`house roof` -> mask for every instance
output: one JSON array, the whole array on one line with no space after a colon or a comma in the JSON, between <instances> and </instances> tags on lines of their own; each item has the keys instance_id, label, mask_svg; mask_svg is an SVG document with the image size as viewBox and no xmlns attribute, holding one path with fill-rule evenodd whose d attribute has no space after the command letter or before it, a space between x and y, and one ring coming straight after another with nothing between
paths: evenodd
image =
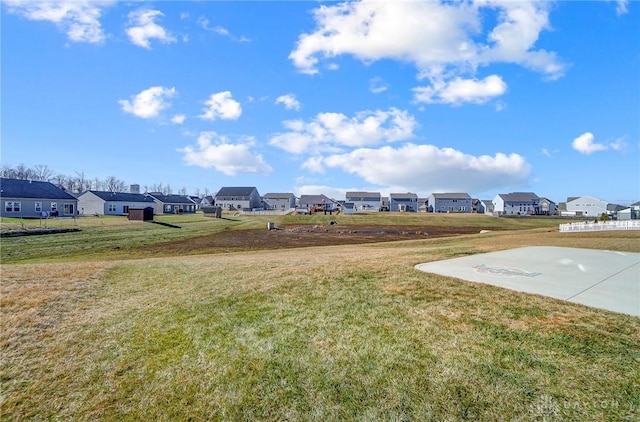
<instances>
[{"instance_id":1,"label":"house roof","mask_svg":"<svg viewBox=\"0 0 640 422\"><path fill-rule=\"evenodd\" d=\"M97 196L101 199L105 201L116 202L145 202L154 203L153 198L150 197L143 194L116 192L101 191L97 191L89 190L82 194L81 196L88 192L92 193Z\"/></svg>"},{"instance_id":2,"label":"house roof","mask_svg":"<svg viewBox=\"0 0 640 422\"><path fill-rule=\"evenodd\" d=\"M240 196L247 197L251 195L254 190L257 191L256 187L222 187L215 196Z\"/></svg>"},{"instance_id":3,"label":"house roof","mask_svg":"<svg viewBox=\"0 0 640 422\"><path fill-rule=\"evenodd\" d=\"M49 182L24 180L16 179L0 178L0 196L8 198L43 199L72 200L76 200L76 198L61 188Z\"/></svg>"},{"instance_id":4,"label":"house roof","mask_svg":"<svg viewBox=\"0 0 640 422\"><path fill-rule=\"evenodd\" d=\"M539 199L539 198L535 193L531 192L514 192L506 194L498 194L504 201L511 202L527 202L532 200Z\"/></svg>"},{"instance_id":5,"label":"house roof","mask_svg":"<svg viewBox=\"0 0 640 422\"><path fill-rule=\"evenodd\" d=\"M300 200L299 199L300 204L318 204L330 202L336 202L334 201L323 194L319 194L321 195L301 195Z\"/></svg>"},{"instance_id":6,"label":"house roof","mask_svg":"<svg viewBox=\"0 0 640 422\"><path fill-rule=\"evenodd\" d=\"M417 194L413 193L390 193L390 198L393 199L416 199L417 201Z\"/></svg>"},{"instance_id":7,"label":"house roof","mask_svg":"<svg viewBox=\"0 0 640 422\"><path fill-rule=\"evenodd\" d=\"M268 199L290 199L295 194L291 193L268 193L263 196L263 198Z\"/></svg>"},{"instance_id":8,"label":"house roof","mask_svg":"<svg viewBox=\"0 0 640 422\"><path fill-rule=\"evenodd\" d=\"M586 200L602 202L606 202L594 197L588 195L584 195L586 196L574 197L568 198L567 203L572 202L573 202L580 200Z\"/></svg>"},{"instance_id":9,"label":"house roof","mask_svg":"<svg viewBox=\"0 0 640 422\"><path fill-rule=\"evenodd\" d=\"M380 192L376 192L353 191L349 192L346 192L345 197L348 198L370 198L378 199L382 198Z\"/></svg>"},{"instance_id":10,"label":"house roof","mask_svg":"<svg viewBox=\"0 0 640 422\"><path fill-rule=\"evenodd\" d=\"M545 197L541 197L539 198L542 202L542 200L548 201L551 204L555 204L555 202Z\"/></svg>"},{"instance_id":11,"label":"house roof","mask_svg":"<svg viewBox=\"0 0 640 422\"><path fill-rule=\"evenodd\" d=\"M180 204L193 204L194 202L193 200L185 196L177 195L163 195L153 193L155 194L149 194L151 197L163 203Z\"/></svg>"},{"instance_id":12,"label":"house roof","mask_svg":"<svg viewBox=\"0 0 640 422\"><path fill-rule=\"evenodd\" d=\"M466 193L432 193L433 197L436 199L471 199L470 195Z\"/></svg>"}]
</instances>

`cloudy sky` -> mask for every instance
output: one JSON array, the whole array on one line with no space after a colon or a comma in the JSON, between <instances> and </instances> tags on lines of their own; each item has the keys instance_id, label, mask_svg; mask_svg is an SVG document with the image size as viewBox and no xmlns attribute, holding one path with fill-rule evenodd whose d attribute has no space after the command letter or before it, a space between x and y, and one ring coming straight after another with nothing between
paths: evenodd
<instances>
[{"instance_id":1,"label":"cloudy sky","mask_svg":"<svg viewBox=\"0 0 640 422\"><path fill-rule=\"evenodd\" d=\"M560 203L568 196L589 195L618 204L640 199L640 1L551 2L483 0L455 2L421 1L288 2L44 1L2 0L1 71L2 165L46 165L57 173L72 175L82 171L91 178L114 176L130 184L151 185L161 183L177 190L216 192L221 186L256 186L260 192L322 193L340 200L346 191L414 192L423 197L433 192L465 192L482 199L513 191L531 191Z\"/></svg>"}]
</instances>

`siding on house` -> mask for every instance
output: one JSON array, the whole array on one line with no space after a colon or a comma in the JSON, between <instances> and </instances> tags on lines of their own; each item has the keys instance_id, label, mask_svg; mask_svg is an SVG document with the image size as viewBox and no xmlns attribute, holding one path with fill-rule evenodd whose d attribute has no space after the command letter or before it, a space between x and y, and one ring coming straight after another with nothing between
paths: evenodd
<instances>
[{"instance_id":1,"label":"siding on house","mask_svg":"<svg viewBox=\"0 0 640 422\"><path fill-rule=\"evenodd\" d=\"M78 205L80 209L80 213L86 215L127 215L130 208L141 208L152 207L155 214L157 210L154 199L143 194L100 191L88 190L79 195L78 200Z\"/></svg>"},{"instance_id":2,"label":"siding on house","mask_svg":"<svg viewBox=\"0 0 640 422\"><path fill-rule=\"evenodd\" d=\"M78 212L78 200L73 196L64 190L49 182L23 180L15 179L0 178L0 216L5 217L40 218L46 216L75 216Z\"/></svg>"},{"instance_id":3,"label":"siding on house","mask_svg":"<svg viewBox=\"0 0 640 422\"><path fill-rule=\"evenodd\" d=\"M473 209L472 198L466 193L433 193L428 197L428 212L448 212L467 213L471 213Z\"/></svg>"},{"instance_id":4,"label":"siding on house","mask_svg":"<svg viewBox=\"0 0 640 422\"><path fill-rule=\"evenodd\" d=\"M590 196L578 197L568 198L566 205L566 210L569 214L588 217L599 217L604 213L608 213L607 206L607 202L598 199Z\"/></svg>"},{"instance_id":5,"label":"siding on house","mask_svg":"<svg viewBox=\"0 0 640 422\"><path fill-rule=\"evenodd\" d=\"M351 192L346 192L345 198L347 203L353 203L354 205L355 212L377 212L381 210L382 206L382 198L380 192L365 192L353 191Z\"/></svg>"},{"instance_id":6,"label":"siding on house","mask_svg":"<svg viewBox=\"0 0 640 422\"><path fill-rule=\"evenodd\" d=\"M418 198L417 194L413 193L390 193L389 200L389 210L398 212L418 212Z\"/></svg>"},{"instance_id":7,"label":"siding on house","mask_svg":"<svg viewBox=\"0 0 640 422\"><path fill-rule=\"evenodd\" d=\"M216 206L229 210L247 210L260 209L262 208L262 204L260 195L255 187L222 187L214 197Z\"/></svg>"},{"instance_id":8,"label":"siding on house","mask_svg":"<svg viewBox=\"0 0 640 422\"><path fill-rule=\"evenodd\" d=\"M295 207L296 199L294 193L268 193L263 196L263 200L265 209L276 210L287 210Z\"/></svg>"},{"instance_id":9,"label":"siding on house","mask_svg":"<svg viewBox=\"0 0 640 422\"><path fill-rule=\"evenodd\" d=\"M312 208L319 209L325 209L328 211L335 211L337 208L337 203L323 194L318 195L301 195L299 200L298 207L301 210L306 210L308 213Z\"/></svg>"},{"instance_id":10,"label":"siding on house","mask_svg":"<svg viewBox=\"0 0 640 422\"><path fill-rule=\"evenodd\" d=\"M197 207L195 201L186 196L176 195L165 195L158 193L149 193L148 196L152 198L156 205L156 214L172 214L191 213L195 213Z\"/></svg>"},{"instance_id":11,"label":"siding on house","mask_svg":"<svg viewBox=\"0 0 640 422\"><path fill-rule=\"evenodd\" d=\"M503 215L533 215L540 214L540 207L539 205L540 199L534 192L514 192L507 194L497 194L493 201L494 209L494 214Z\"/></svg>"}]
</instances>

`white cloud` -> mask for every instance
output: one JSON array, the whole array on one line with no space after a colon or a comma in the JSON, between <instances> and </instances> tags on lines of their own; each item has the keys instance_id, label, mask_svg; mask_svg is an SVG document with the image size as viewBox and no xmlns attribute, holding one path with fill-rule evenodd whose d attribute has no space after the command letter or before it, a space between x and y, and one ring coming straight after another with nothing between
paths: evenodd
<instances>
[{"instance_id":1,"label":"white cloud","mask_svg":"<svg viewBox=\"0 0 640 422\"><path fill-rule=\"evenodd\" d=\"M494 88L487 95L457 95L458 101L476 101L503 94L506 86L500 77L495 75L479 83L476 79L477 67L497 63L514 63L537 71L552 79L562 76L564 67L554 53L534 48L540 33L549 28L548 14L549 2L478 0L474 2L424 1L408 1L386 2L375 0L364 0L357 2L348 2L319 6L313 13L316 24L315 31L300 35L295 49L288 56L300 73L317 74L320 61L342 55L351 55L366 63L387 59L414 63L420 78L427 78L432 85L437 84L434 94L446 94L462 81L475 82L471 88ZM496 22L493 27L483 28L484 22ZM432 99L432 94L419 98Z\"/></svg>"},{"instance_id":2,"label":"white cloud","mask_svg":"<svg viewBox=\"0 0 640 422\"><path fill-rule=\"evenodd\" d=\"M384 92L388 90L388 85L384 82L382 78L378 77L374 77L369 80L369 89L371 93L378 94Z\"/></svg>"},{"instance_id":3,"label":"white cloud","mask_svg":"<svg viewBox=\"0 0 640 422\"><path fill-rule=\"evenodd\" d=\"M126 32L133 44L144 48L151 49L150 40L155 39L165 43L170 43L177 42L175 38L161 26L154 21L165 15L158 10L142 9L128 13L129 20Z\"/></svg>"},{"instance_id":4,"label":"white cloud","mask_svg":"<svg viewBox=\"0 0 640 422\"><path fill-rule=\"evenodd\" d=\"M277 104L282 104L284 105L286 109L292 110L296 110L296 111L300 109L300 103L296 98L294 94L287 94L278 97L275 102Z\"/></svg>"},{"instance_id":5,"label":"white cloud","mask_svg":"<svg viewBox=\"0 0 640 422\"><path fill-rule=\"evenodd\" d=\"M104 41L106 37L101 26L100 19L103 9L115 3L114 1L104 1L100 2L85 0L63 1L5 0L9 12L18 14L30 20L53 22L62 31L66 33L69 39L74 42L100 43Z\"/></svg>"},{"instance_id":6,"label":"white cloud","mask_svg":"<svg viewBox=\"0 0 640 422\"><path fill-rule=\"evenodd\" d=\"M221 92L212 94L204 104L208 107L203 108L203 114L198 117L204 120L215 120L219 118L226 120L236 120L242 115L242 109L240 103L232 99L232 95L230 91Z\"/></svg>"},{"instance_id":7,"label":"white cloud","mask_svg":"<svg viewBox=\"0 0 640 422\"><path fill-rule=\"evenodd\" d=\"M628 13L628 0L619 0L615 3L617 3L616 8L616 12L618 16L624 15L624 14Z\"/></svg>"},{"instance_id":8,"label":"white cloud","mask_svg":"<svg viewBox=\"0 0 640 422\"><path fill-rule=\"evenodd\" d=\"M171 118L171 122L175 124L183 124L186 118L186 115L182 114L177 114L179 115L175 115Z\"/></svg>"},{"instance_id":9,"label":"white cloud","mask_svg":"<svg viewBox=\"0 0 640 422\"><path fill-rule=\"evenodd\" d=\"M609 149L608 145L596 143L594 142L595 138L593 134L589 132L587 132L574 139L572 143L572 147L577 151L583 154L587 154L588 155L595 152L602 151Z\"/></svg>"},{"instance_id":10,"label":"white cloud","mask_svg":"<svg viewBox=\"0 0 640 422\"><path fill-rule=\"evenodd\" d=\"M142 91L136 95L131 97L131 100L119 100L118 102L122 107L123 111L130 113L140 118L147 119L157 117L161 111L171 106L167 99L172 98L176 93L175 88L167 88L160 86L155 86Z\"/></svg>"},{"instance_id":11,"label":"white cloud","mask_svg":"<svg viewBox=\"0 0 640 422\"><path fill-rule=\"evenodd\" d=\"M177 151L183 153L183 160L187 165L205 168L213 168L222 173L228 176L234 176L240 173L254 173L267 175L272 173L272 168L263 160L262 156L251 151L255 143L252 138L246 138L236 143L231 143L227 137L219 135L215 132L202 132L198 138L196 147L188 146Z\"/></svg>"},{"instance_id":12,"label":"white cloud","mask_svg":"<svg viewBox=\"0 0 640 422\"><path fill-rule=\"evenodd\" d=\"M482 80L456 78L450 81L438 81L431 86L414 88L415 98L417 102L434 103L459 104L467 102L479 104L483 104L493 98L503 95L507 89L506 83L498 75L492 75Z\"/></svg>"},{"instance_id":13,"label":"white cloud","mask_svg":"<svg viewBox=\"0 0 640 422\"><path fill-rule=\"evenodd\" d=\"M350 118L340 113L321 113L308 122L297 120L284 121L284 125L289 131L285 133L276 135L271 138L270 144L291 153L297 154L322 151L327 152L338 152L343 147L358 147L379 144L383 142L392 142L410 139L414 136L413 132L417 125L415 118L405 111L391 108L387 111L363 111Z\"/></svg>"},{"instance_id":14,"label":"white cloud","mask_svg":"<svg viewBox=\"0 0 640 422\"><path fill-rule=\"evenodd\" d=\"M372 185L383 186L392 186L396 189L418 192L429 191L456 191L481 192L524 183L530 175L530 166L523 157L517 154L498 153L493 156L473 156L451 148L441 148L431 145L407 144L398 148L387 146L378 149L364 148L354 150L348 153L311 158L302 166L310 171L321 172L325 169L339 169L347 173L357 175Z\"/></svg>"}]
</instances>

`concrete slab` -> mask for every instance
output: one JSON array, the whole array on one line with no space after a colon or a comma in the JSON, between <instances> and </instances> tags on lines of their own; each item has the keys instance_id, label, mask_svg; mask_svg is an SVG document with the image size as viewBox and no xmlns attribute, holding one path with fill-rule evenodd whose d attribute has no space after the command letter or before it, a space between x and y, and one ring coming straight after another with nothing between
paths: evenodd
<instances>
[{"instance_id":1,"label":"concrete slab","mask_svg":"<svg viewBox=\"0 0 640 422\"><path fill-rule=\"evenodd\" d=\"M458 278L469 281L488 284L523 292L543 295L599 308L636 316L640 316L640 254L609 251L554 247L527 247L496 252L481 254L416 265L417 269L425 272Z\"/></svg>"}]
</instances>

